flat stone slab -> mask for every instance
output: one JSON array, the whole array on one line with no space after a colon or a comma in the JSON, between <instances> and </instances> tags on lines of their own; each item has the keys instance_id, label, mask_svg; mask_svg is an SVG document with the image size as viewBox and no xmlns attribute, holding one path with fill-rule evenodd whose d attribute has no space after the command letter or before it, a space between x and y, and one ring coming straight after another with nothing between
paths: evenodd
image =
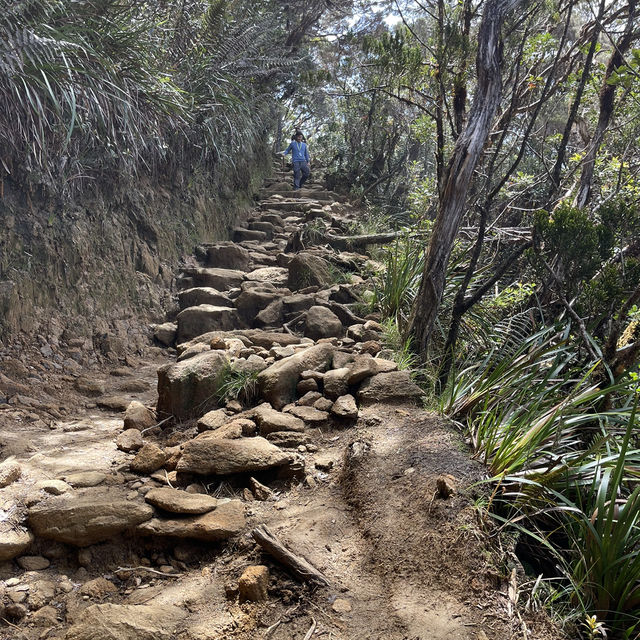
<instances>
[{"instance_id":1,"label":"flat stone slab","mask_svg":"<svg viewBox=\"0 0 640 640\"><path fill-rule=\"evenodd\" d=\"M106 474L98 471L83 471L69 474L62 477L65 482L75 488L88 488L97 486L106 480Z\"/></svg>"},{"instance_id":2,"label":"flat stone slab","mask_svg":"<svg viewBox=\"0 0 640 640\"><path fill-rule=\"evenodd\" d=\"M253 416L259 427L261 435L266 435L272 432L283 431L288 431L303 432L305 427L304 421L290 414L286 414L275 410L266 403L255 408Z\"/></svg>"},{"instance_id":3,"label":"flat stone slab","mask_svg":"<svg viewBox=\"0 0 640 640\"><path fill-rule=\"evenodd\" d=\"M153 517L153 510L151 506L126 499L123 492L115 490L102 490L98 489L52 497L30 508L28 512L28 523L36 536L81 547L107 540Z\"/></svg>"},{"instance_id":4,"label":"flat stone slab","mask_svg":"<svg viewBox=\"0 0 640 640\"><path fill-rule=\"evenodd\" d=\"M145 495L145 500L154 506L169 512L173 513L194 515L207 513L217 508L218 500L206 494L193 494L173 488L154 488Z\"/></svg>"},{"instance_id":5,"label":"flat stone slab","mask_svg":"<svg viewBox=\"0 0 640 640\"><path fill-rule=\"evenodd\" d=\"M178 297L180 309L183 310L190 307L206 304L222 307L233 307L234 303L226 294L210 287L196 287L179 292Z\"/></svg>"},{"instance_id":6,"label":"flat stone slab","mask_svg":"<svg viewBox=\"0 0 640 640\"><path fill-rule=\"evenodd\" d=\"M277 267L262 267L250 272L246 275L246 279L252 281L268 282L276 286L285 286L287 282L289 272L287 268Z\"/></svg>"},{"instance_id":7,"label":"flat stone slab","mask_svg":"<svg viewBox=\"0 0 640 640\"><path fill-rule=\"evenodd\" d=\"M209 287L220 291L224 291L239 286L244 279L244 272L235 269L213 268L208 268L200 267L200 268L185 269L184 274L192 279L195 287Z\"/></svg>"},{"instance_id":8,"label":"flat stone slab","mask_svg":"<svg viewBox=\"0 0 640 640\"><path fill-rule=\"evenodd\" d=\"M212 542L227 539L240 533L245 526L244 505L238 500L232 500L228 502L222 502L215 510L203 515L185 517L174 519L154 518L138 526L137 530L139 534L166 537L186 538Z\"/></svg>"},{"instance_id":9,"label":"flat stone slab","mask_svg":"<svg viewBox=\"0 0 640 640\"><path fill-rule=\"evenodd\" d=\"M65 640L172 640L176 637L174 631L179 623L188 615L186 611L176 606L165 604L143 605L119 605L106 603L89 606L83 610L81 616L81 621L71 627L65 636Z\"/></svg>"},{"instance_id":10,"label":"flat stone slab","mask_svg":"<svg viewBox=\"0 0 640 640\"><path fill-rule=\"evenodd\" d=\"M185 443L182 456L177 467L178 472L188 472L203 475L224 475L248 472L261 471L290 464L293 460L291 454L285 452L261 437L235 439L212 439L198 438Z\"/></svg>"}]
</instances>

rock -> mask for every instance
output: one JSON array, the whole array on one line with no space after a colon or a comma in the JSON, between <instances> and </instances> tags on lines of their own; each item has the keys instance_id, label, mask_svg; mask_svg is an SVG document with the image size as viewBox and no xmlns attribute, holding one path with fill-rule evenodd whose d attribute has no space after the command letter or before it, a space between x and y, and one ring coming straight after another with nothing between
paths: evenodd
<instances>
[{"instance_id":1,"label":"rock","mask_svg":"<svg viewBox=\"0 0 640 640\"><path fill-rule=\"evenodd\" d=\"M261 565L247 567L241 576L238 581L239 596L241 601L263 602L268 599L269 572L267 567Z\"/></svg>"},{"instance_id":2,"label":"rock","mask_svg":"<svg viewBox=\"0 0 640 640\"><path fill-rule=\"evenodd\" d=\"M198 438L185 443L182 456L177 467L178 472L188 472L203 475L226 475L236 473L259 471L290 464L293 460L291 455L281 450L263 438L257 437L237 440L223 439L206 439Z\"/></svg>"},{"instance_id":3,"label":"rock","mask_svg":"<svg viewBox=\"0 0 640 640\"><path fill-rule=\"evenodd\" d=\"M154 412L138 401L132 401L127 407L124 419L124 430L133 429L140 431L156 425L156 416Z\"/></svg>"},{"instance_id":4,"label":"rock","mask_svg":"<svg viewBox=\"0 0 640 640\"><path fill-rule=\"evenodd\" d=\"M125 382L118 386L118 390L122 392L138 393L142 393L150 389L149 383L144 380L130 380Z\"/></svg>"},{"instance_id":5,"label":"rock","mask_svg":"<svg viewBox=\"0 0 640 640\"><path fill-rule=\"evenodd\" d=\"M334 347L329 344L320 344L300 351L294 355L279 361L270 366L258 375L258 384L262 397L278 410L294 399L297 385L301 372L307 369L326 369L332 358Z\"/></svg>"},{"instance_id":6,"label":"rock","mask_svg":"<svg viewBox=\"0 0 640 640\"><path fill-rule=\"evenodd\" d=\"M153 443L146 443L138 452L130 464L130 470L136 473L150 474L161 468L166 462L168 457L165 451Z\"/></svg>"},{"instance_id":7,"label":"rock","mask_svg":"<svg viewBox=\"0 0 640 640\"><path fill-rule=\"evenodd\" d=\"M254 409L253 416L257 423L260 430L260 434L264 436L275 431L293 431L300 432L304 431L305 426L303 421L289 414L285 414L275 410L266 402Z\"/></svg>"},{"instance_id":8,"label":"rock","mask_svg":"<svg viewBox=\"0 0 640 640\"><path fill-rule=\"evenodd\" d=\"M334 466L334 461L329 455L325 455L317 458L314 463L315 468L319 470L327 472L331 470Z\"/></svg>"},{"instance_id":9,"label":"rock","mask_svg":"<svg viewBox=\"0 0 640 640\"><path fill-rule=\"evenodd\" d=\"M224 331L236 329L241 327L242 323L237 311L233 308L222 306L215 306L208 304L201 305L187 308L180 312L177 317L177 322L178 328L176 337L177 343L182 343L208 332L215 331Z\"/></svg>"},{"instance_id":10,"label":"rock","mask_svg":"<svg viewBox=\"0 0 640 640\"><path fill-rule=\"evenodd\" d=\"M33 610L38 609L50 603L55 596L57 584L51 580L37 580L30 583L29 600L29 607Z\"/></svg>"},{"instance_id":11,"label":"rock","mask_svg":"<svg viewBox=\"0 0 640 640\"><path fill-rule=\"evenodd\" d=\"M351 363L355 361L356 355L351 352L339 351L335 351L333 359L333 368L335 369L346 368Z\"/></svg>"},{"instance_id":12,"label":"rock","mask_svg":"<svg viewBox=\"0 0 640 640\"><path fill-rule=\"evenodd\" d=\"M336 598L333 603L332 606L333 611L341 614L348 613L352 611L352 606L349 600L341 598Z\"/></svg>"},{"instance_id":13,"label":"rock","mask_svg":"<svg viewBox=\"0 0 640 640\"><path fill-rule=\"evenodd\" d=\"M8 486L20 478L22 472L20 464L14 460L8 459L0 464L0 489Z\"/></svg>"},{"instance_id":14,"label":"rock","mask_svg":"<svg viewBox=\"0 0 640 640\"><path fill-rule=\"evenodd\" d=\"M19 526L14 527L8 521L0 522L0 563L10 560L22 554L29 546L34 539L32 534L27 530Z\"/></svg>"},{"instance_id":15,"label":"rock","mask_svg":"<svg viewBox=\"0 0 640 640\"><path fill-rule=\"evenodd\" d=\"M238 243L250 241L265 242L267 239L267 235L265 232L256 230L251 230L239 227L235 227L233 230L233 240Z\"/></svg>"},{"instance_id":16,"label":"rock","mask_svg":"<svg viewBox=\"0 0 640 640\"><path fill-rule=\"evenodd\" d=\"M320 411L324 411L328 413L333 405L333 401L327 398L322 397L314 402L313 407Z\"/></svg>"},{"instance_id":17,"label":"rock","mask_svg":"<svg viewBox=\"0 0 640 640\"><path fill-rule=\"evenodd\" d=\"M277 359L281 359L289 357L295 355L296 351L292 345L286 346L273 346L269 351L269 355Z\"/></svg>"},{"instance_id":18,"label":"rock","mask_svg":"<svg viewBox=\"0 0 640 640\"><path fill-rule=\"evenodd\" d=\"M323 390L325 397L335 400L339 397L348 393L348 385L347 380L350 374L350 370L348 367L341 368L328 371L325 375L323 381Z\"/></svg>"},{"instance_id":19,"label":"rock","mask_svg":"<svg viewBox=\"0 0 640 640\"><path fill-rule=\"evenodd\" d=\"M225 503L220 503L216 509L203 515L182 517L177 519L154 518L138 526L137 531L143 535L196 539L210 542L227 539L240 533L245 526L244 505L238 500L231 500Z\"/></svg>"},{"instance_id":20,"label":"rock","mask_svg":"<svg viewBox=\"0 0 640 640\"><path fill-rule=\"evenodd\" d=\"M281 299L277 299L272 302L264 309L257 314L255 318L255 325L262 327L272 327L277 326L283 323L283 304Z\"/></svg>"},{"instance_id":21,"label":"rock","mask_svg":"<svg viewBox=\"0 0 640 640\"><path fill-rule=\"evenodd\" d=\"M74 488L84 488L95 487L102 483L106 480L106 474L98 471L80 471L63 476L62 479Z\"/></svg>"},{"instance_id":22,"label":"rock","mask_svg":"<svg viewBox=\"0 0 640 640\"><path fill-rule=\"evenodd\" d=\"M285 268L272 266L273 267L264 267L256 269L246 275L246 279L252 281L267 282L272 284L277 287L283 287L287 284L288 278L288 269Z\"/></svg>"},{"instance_id":23,"label":"rock","mask_svg":"<svg viewBox=\"0 0 640 640\"><path fill-rule=\"evenodd\" d=\"M234 243L230 242L224 244L220 243L213 246L207 247L207 266L214 267L232 269L243 271L248 271L251 261L249 251Z\"/></svg>"},{"instance_id":24,"label":"rock","mask_svg":"<svg viewBox=\"0 0 640 640\"><path fill-rule=\"evenodd\" d=\"M259 372L267 368L267 365L263 358L255 354L251 354L248 358L244 359L240 358L233 363L233 369L244 373Z\"/></svg>"},{"instance_id":25,"label":"rock","mask_svg":"<svg viewBox=\"0 0 640 640\"><path fill-rule=\"evenodd\" d=\"M80 587L79 592L82 595L92 598L100 599L110 594L117 593L119 589L111 582L102 576L89 581Z\"/></svg>"},{"instance_id":26,"label":"rock","mask_svg":"<svg viewBox=\"0 0 640 640\"><path fill-rule=\"evenodd\" d=\"M360 352L364 354L365 353L369 354L374 356L380 352L382 348L381 342L374 340L370 340L360 344Z\"/></svg>"},{"instance_id":27,"label":"rock","mask_svg":"<svg viewBox=\"0 0 640 640\"><path fill-rule=\"evenodd\" d=\"M47 605L40 608L34 612L29 621L37 627L51 627L58 624L58 612L55 607Z\"/></svg>"},{"instance_id":28,"label":"rock","mask_svg":"<svg viewBox=\"0 0 640 640\"><path fill-rule=\"evenodd\" d=\"M441 474L436 480L436 496L441 499L448 499L457 492L457 481L455 477L449 474Z\"/></svg>"},{"instance_id":29,"label":"rock","mask_svg":"<svg viewBox=\"0 0 640 640\"><path fill-rule=\"evenodd\" d=\"M348 394L349 395L340 396L335 402L331 408L331 413L341 418L350 419L356 419L358 416L358 410L355 399L352 395Z\"/></svg>"},{"instance_id":30,"label":"rock","mask_svg":"<svg viewBox=\"0 0 640 640\"><path fill-rule=\"evenodd\" d=\"M308 434L300 432L282 431L284 432L272 432L268 434L267 439L278 447L289 448L296 448L302 445L307 445L311 442L311 438Z\"/></svg>"},{"instance_id":31,"label":"rock","mask_svg":"<svg viewBox=\"0 0 640 640\"><path fill-rule=\"evenodd\" d=\"M298 382L296 389L297 394L300 396L304 396L310 393L314 393L318 391L318 385L317 381L312 378L307 379L303 379Z\"/></svg>"},{"instance_id":32,"label":"rock","mask_svg":"<svg viewBox=\"0 0 640 640\"><path fill-rule=\"evenodd\" d=\"M155 605L119 605L107 603L92 605L82 611L81 621L73 625L64 636L64 640L173 640L175 636L174 631L179 623L187 616L187 612L178 607L164 603Z\"/></svg>"},{"instance_id":33,"label":"rock","mask_svg":"<svg viewBox=\"0 0 640 640\"><path fill-rule=\"evenodd\" d=\"M343 325L337 316L330 310L325 307L319 306L312 306L307 312L305 323L304 335L315 340L322 338L333 337L342 335L343 331Z\"/></svg>"},{"instance_id":34,"label":"rock","mask_svg":"<svg viewBox=\"0 0 640 640\"><path fill-rule=\"evenodd\" d=\"M195 287L178 292L178 296L179 306L181 310L202 305L211 305L217 307L233 307L234 303L228 295L213 288L209 287Z\"/></svg>"},{"instance_id":35,"label":"rock","mask_svg":"<svg viewBox=\"0 0 640 640\"><path fill-rule=\"evenodd\" d=\"M232 288L239 287L244 279L244 273L238 270L218 268L194 268L185 270L184 274L191 279L194 287L209 287L221 291L225 291Z\"/></svg>"},{"instance_id":36,"label":"rock","mask_svg":"<svg viewBox=\"0 0 640 640\"><path fill-rule=\"evenodd\" d=\"M229 419L229 417L224 409L216 409L218 410L209 411L197 421L197 430L200 432L215 430L223 426Z\"/></svg>"},{"instance_id":37,"label":"rock","mask_svg":"<svg viewBox=\"0 0 640 640\"><path fill-rule=\"evenodd\" d=\"M26 571L39 571L47 568L50 566L50 562L48 559L41 556L23 556L18 558L17 558L16 562L20 567Z\"/></svg>"},{"instance_id":38,"label":"rock","mask_svg":"<svg viewBox=\"0 0 640 640\"><path fill-rule=\"evenodd\" d=\"M386 373L397 370L398 366L396 362L390 360L379 358L374 358L376 365L377 369L377 373Z\"/></svg>"},{"instance_id":39,"label":"rock","mask_svg":"<svg viewBox=\"0 0 640 640\"><path fill-rule=\"evenodd\" d=\"M210 346L204 343L197 343L191 345L183 351L180 354L177 359L178 363L194 356L195 355L211 350Z\"/></svg>"},{"instance_id":40,"label":"rock","mask_svg":"<svg viewBox=\"0 0 640 640\"><path fill-rule=\"evenodd\" d=\"M261 501L266 501L272 498L274 494L272 490L268 487L258 482L255 478L251 477L250 482L251 491L256 500Z\"/></svg>"},{"instance_id":41,"label":"rock","mask_svg":"<svg viewBox=\"0 0 640 640\"><path fill-rule=\"evenodd\" d=\"M207 513L217 507L218 500L206 494L193 494L173 488L154 488L145 495L145 500L154 506L169 512L174 513L194 515Z\"/></svg>"},{"instance_id":42,"label":"rock","mask_svg":"<svg viewBox=\"0 0 640 640\"><path fill-rule=\"evenodd\" d=\"M295 406L289 411L295 416L299 418L312 427L316 427L325 423L329 418L329 414L325 412L320 411L313 407L301 406Z\"/></svg>"},{"instance_id":43,"label":"rock","mask_svg":"<svg viewBox=\"0 0 640 640\"><path fill-rule=\"evenodd\" d=\"M292 258L288 265L289 276L288 277L288 286L293 292L311 286L317 286L322 287L330 285L332 281L331 271L328 262L319 256L306 252L300 252Z\"/></svg>"},{"instance_id":44,"label":"rock","mask_svg":"<svg viewBox=\"0 0 640 640\"><path fill-rule=\"evenodd\" d=\"M108 397L101 398L96 401L97 406L101 408L113 411L119 411L125 412L130 404L130 398L126 396L110 396Z\"/></svg>"},{"instance_id":45,"label":"rock","mask_svg":"<svg viewBox=\"0 0 640 640\"><path fill-rule=\"evenodd\" d=\"M28 512L28 523L36 536L81 547L112 539L115 535L131 528L151 518L154 510L148 505L127 500L121 492L112 490L108 491L96 489L53 497L30 508Z\"/></svg>"},{"instance_id":46,"label":"rock","mask_svg":"<svg viewBox=\"0 0 640 640\"><path fill-rule=\"evenodd\" d=\"M366 329L366 324L355 324L348 327L347 332L347 336L357 342L380 341L381 336L381 332L370 328Z\"/></svg>"},{"instance_id":47,"label":"rock","mask_svg":"<svg viewBox=\"0 0 640 640\"><path fill-rule=\"evenodd\" d=\"M216 407L216 396L220 374L227 365L228 361L224 353L218 350L214 350L199 354L185 361L170 365L165 365L158 370L158 394L157 411L163 415L172 415L178 420L183 421L196 416L200 416L208 410Z\"/></svg>"},{"instance_id":48,"label":"rock","mask_svg":"<svg viewBox=\"0 0 640 640\"><path fill-rule=\"evenodd\" d=\"M90 396L99 396L104 395L106 389L103 381L88 377L80 376L74 381L74 388L83 395Z\"/></svg>"},{"instance_id":49,"label":"rock","mask_svg":"<svg viewBox=\"0 0 640 640\"><path fill-rule=\"evenodd\" d=\"M168 347L174 345L177 329L177 325L171 322L167 322L156 326L154 330L154 338L161 344Z\"/></svg>"},{"instance_id":50,"label":"rock","mask_svg":"<svg viewBox=\"0 0 640 640\"><path fill-rule=\"evenodd\" d=\"M283 312L286 314L296 314L309 309L315 304L315 294L302 294L298 293L283 298Z\"/></svg>"},{"instance_id":51,"label":"rock","mask_svg":"<svg viewBox=\"0 0 640 640\"><path fill-rule=\"evenodd\" d=\"M377 374L363 382L358 391L358 400L362 403L391 402L400 402L405 401L415 403L419 403L423 395L422 391L411 379L409 372L403 370Z\"/></svg>"},{"instance_id":52,"label":"rock","mask_svg":"<svg viewBox=\"0 0 640 640\"><path fill-rule=\"evenodd\" d=\"M116 445L119 450L126 452L136 451L142 448L144 443L140 431L136 429L127 429L118 435L116 439Z\"/></svg>"},{"instance_id":53,"label":"rock","mask_svg":"<svg viewBox=\"0 0 640 640\"><path fill-rule=\"evenodd\" d=\"M322 394L314 390L313 391L309 391L304 394L296 403L300 406L313 406L316 401L322 397ZM300 388L300 383L298 386L298 391Z\"/></svg>"},{"instance_id":54,"label":"rock","mask_svg":"<svg viewBox=\"0 0 640 640\"><path fill-rule=\"evenodd\" d=\"M347 376L347 381L348 385L355 385L367 378L377 374L378 370L377 364L374 358L367 354L356 356L355 360L348 365L349 373Z\"/></svg>"},{"instance_id":55,"label":"rock","mask_svg":"<svg viewBox=\"0 0 640 640\"><path fill-rule=\"evenodd\" d=\"M53 479L46 479L37 482L34 487L37 491L41 490L51 495L62 495L73 488L67 483L61 480Z\"/></svg>"}]
</instances>

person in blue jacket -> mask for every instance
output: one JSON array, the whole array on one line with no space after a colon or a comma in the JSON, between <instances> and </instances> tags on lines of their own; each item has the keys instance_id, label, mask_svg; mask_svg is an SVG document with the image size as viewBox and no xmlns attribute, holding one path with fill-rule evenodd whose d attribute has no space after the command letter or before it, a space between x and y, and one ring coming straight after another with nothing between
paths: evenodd
<instances>
[{"instance_id":1,"label":"person in blue jacket","mask_svg":"<svg viewBox=\"0 0 640 640\"><path fill-rule=\"evenodd\" d=\"M297 131L294 138L283 154L292 153L292 160L294 176L294 190L300 189L310 176L310 158L307 145L303 140L304 137L301 131Z\"/></svg>"}]
</instances>

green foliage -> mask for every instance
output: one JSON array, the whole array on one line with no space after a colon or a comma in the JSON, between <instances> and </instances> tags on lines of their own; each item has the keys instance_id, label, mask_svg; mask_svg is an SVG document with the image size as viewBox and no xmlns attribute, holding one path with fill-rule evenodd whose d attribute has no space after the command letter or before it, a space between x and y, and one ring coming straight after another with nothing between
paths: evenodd
<instances>
[{"instance_id":1,"label":"green foliage","mask_svg":"<svg viewBox=\"0 0 640 640\"><path fill-rule=\"evenodd\" d=\"M401 237L390 247L385 250L384 271L375 282L374 295L374 303L385 318L391 319L404 326L418 290L424 259L424 248L422 242L417 242L415 237L408 235Z\"/></svg>"},{"instance_id":2,"label":"green foliage","mask_svg":"<svg viewBox=\"0 0 640 640\"><path fill-rule=\"evenodd\" d=\"M217 398L220 403L225 403L233 400L237 400L244 404L248 405L256 399L257 393L257 380L259 371L253 370L250 371L235 369L231 363L228 363L221 372L217 382Z\"/></svg>"},{"instance_id":3,"label":"green foliage","mask_svg":"<svg viewBox=\"0 0 640 640\"><path fill-rule=\"evenodd\" d=\"M67 194L94 180L125 179L140 173L169 172L190 165L208 166L220 161L231 161L239 149L249 150L258 145L270 107L263 94L265 79L295 63L281 57L282 46L272 42L278 26L273 14L249 9L239 1L221 0L142 4L108 0L97 3L72 0L17 2L0 0L0 135L5 169L14 181L39 185L49 192Z\"/></svg>"}]
</instances>

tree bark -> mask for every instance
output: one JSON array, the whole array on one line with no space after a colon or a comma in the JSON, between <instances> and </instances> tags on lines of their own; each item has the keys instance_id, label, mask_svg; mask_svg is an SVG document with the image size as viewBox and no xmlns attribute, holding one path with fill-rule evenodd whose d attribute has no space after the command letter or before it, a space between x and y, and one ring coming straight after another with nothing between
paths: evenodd
<instances>
[{"instance_id":1,"label":"tree bark","mask_svg":"<svg viewBox=\"0 0 640 640\"><path fill-rule=\"evenodd\" d=\"M411 316L409 331L413 336L415 347L424 357L434 328L444 286L447 265L462 218L467 196L474 172L483 150L502 95L502 80L501 73L502 53L501 30L506 18L523 0L487 0L478 34L478 50L476 62L477 86L473 103L467 122L455 146L443 180L439 207L427 253L421 284Z\"/></svg>"}]
</instances>

